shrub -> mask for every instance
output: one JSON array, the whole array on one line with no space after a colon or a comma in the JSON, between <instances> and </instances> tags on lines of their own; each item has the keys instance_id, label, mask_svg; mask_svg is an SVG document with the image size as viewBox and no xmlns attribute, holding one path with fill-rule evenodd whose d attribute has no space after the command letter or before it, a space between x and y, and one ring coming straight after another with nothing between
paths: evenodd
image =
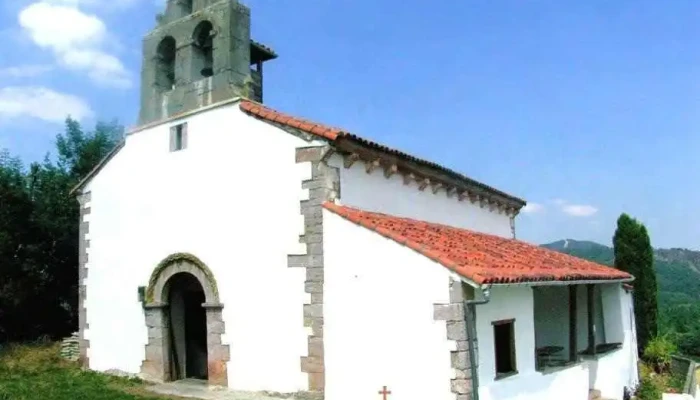
<instances>
[{"instance_id":1,"label":"shrub","mask_svg":"<svg viewBox=\"0 0 700 400\"><path fill-rule=\"evenodd\" d=\"M671 366L671 357L677 350L675 344L665 336L657 336L649 342L643 353L643 358L649 363L650 363L655 372L660 374L668 372Z\"/></svg>"},{"instance_id":2,"label":"shrub","mask_svg":"<svg viewBox=\"0 0 700 400\"><path fill-rule=\"evenodd\" d=\"M636 398L639 400L661 400L663 391L658 381L649 376L646 376L641 379L638 387L636 393Z\"/></svg>"}]
</instances>

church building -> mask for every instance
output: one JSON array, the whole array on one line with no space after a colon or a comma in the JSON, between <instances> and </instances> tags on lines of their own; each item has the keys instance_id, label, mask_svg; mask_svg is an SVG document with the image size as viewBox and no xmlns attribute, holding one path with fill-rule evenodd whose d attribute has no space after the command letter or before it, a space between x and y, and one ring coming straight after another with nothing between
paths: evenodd
<instances>
[{"instance_id":1,"label":"church building","mask_svg":"<svg viewBox=\"0 0 700 400\"><path fill-rule=\"evenodd\" d=\"M296 398L339 400L479 400L584 400L594 396L618 400L638 384L631 276L621 271L516 240L517 215L526 201L445 167L335 127L287 114L264 104L263 64L278 58L272 49L250 38L250 9L235 0L169 0L154 29L144 37L139 125L73 191L80 204L80 345L82 366L97 371L121 370L157 383L193 379L233 391L278 393Z\"/></svg>"}]
</instances>

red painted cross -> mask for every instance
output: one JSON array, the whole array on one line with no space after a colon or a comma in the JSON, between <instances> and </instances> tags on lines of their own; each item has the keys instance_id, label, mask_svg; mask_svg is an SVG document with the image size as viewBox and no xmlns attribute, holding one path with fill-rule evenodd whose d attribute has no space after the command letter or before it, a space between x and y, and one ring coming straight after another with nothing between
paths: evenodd
<instances>
[{"instance_id":1,"label":"red painted cross","mask_svg":"<svg viewBox=\"0 0 700 400\"><path fill-rule=\"evenodd\" d=\"M387 400L387 395L391 394L392 392L387 390L387 386L383 386L383 388L382 390L378 392L378 394L383 395L383 400Z\"/></svg>"}]
</instances>

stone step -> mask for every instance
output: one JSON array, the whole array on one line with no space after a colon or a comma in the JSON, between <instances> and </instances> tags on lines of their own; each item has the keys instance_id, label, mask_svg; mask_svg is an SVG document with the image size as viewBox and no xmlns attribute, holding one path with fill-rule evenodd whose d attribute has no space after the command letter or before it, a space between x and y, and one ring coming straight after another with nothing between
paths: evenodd
<instances>
[{"instance_id":1,"label":"stone step","mask_svg":"<svg viewBox=\"0 0 700 400\"><path fill-rule=\"evenodd\" d=\"M183 398L189 398L205 400L316 400L321 398L320 394L310 393L287 394L275 393L253 392L232 391L222 387L210 386L204 381L189 379L184 380L153 385L147 390L163 395L168 395L177 396Z\"/></svg>"}]
</instances>

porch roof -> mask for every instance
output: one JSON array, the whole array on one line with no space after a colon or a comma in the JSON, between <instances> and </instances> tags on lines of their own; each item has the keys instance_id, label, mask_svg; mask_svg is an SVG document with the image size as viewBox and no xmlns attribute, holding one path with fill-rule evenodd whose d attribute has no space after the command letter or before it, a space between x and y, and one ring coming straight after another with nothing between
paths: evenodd
<instances>
[{"instance_id":1,"label":"porch roof","mask_svg":"<svg viewBox=\"0 0 700 400\"><path fill-rule=\"evenodd\" d=\"M328 210L354 223L374 231L407 247L441 264L460 275L478 284L494 284L569 281L603 281L616 280L623 281L633 279L630 274L616 269L520 241L435 223L371 212L327 202L323 206Z\"/></svg>"}]
</instances>

